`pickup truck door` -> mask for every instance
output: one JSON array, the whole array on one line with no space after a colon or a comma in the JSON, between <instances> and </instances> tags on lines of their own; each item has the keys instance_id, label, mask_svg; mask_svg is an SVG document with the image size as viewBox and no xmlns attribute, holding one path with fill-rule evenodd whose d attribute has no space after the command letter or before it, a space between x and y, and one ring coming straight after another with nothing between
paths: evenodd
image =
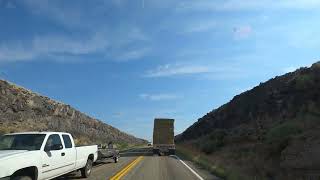
<instances>
[{"instance_id":1,"label":"pickup truck door","mask_svg":"<svg viewBox=\"0 0 320 180\"><path fill-rule=\"evenodd\" d=\"M76 158L77 154L76 149L73 144L71 140L71 139L70 135L66 134L63 134L62 137L64 144L64 146L65 148L63 152L64 160L63 162L66 170L68 171L72 171L75 170L75 165L76 167L75 161L76 163Z\"/></svg>"},{"instance_id":2,"label":"pickup truck door","mask_svg":"<svg viewBox=\"0 0 320 180\"><path fill-rule=\"evenodd\" d=\"M45 147L45 151L41 151L42 167L41 174L41 178L39 176L39 179L47 179L59 175L63 174L65 171L63 164L64 160L62 154L64 150L63 147L60 135L58 134L53 134L48 137Z\"/></svg>"}]
</instances>

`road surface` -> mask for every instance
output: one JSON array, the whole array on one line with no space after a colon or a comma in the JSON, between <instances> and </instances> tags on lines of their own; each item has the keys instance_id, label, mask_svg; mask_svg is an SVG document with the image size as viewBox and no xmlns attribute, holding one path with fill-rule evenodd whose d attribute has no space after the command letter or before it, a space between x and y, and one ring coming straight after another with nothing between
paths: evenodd
<instances>
[{"instance_id":1,"label":"road surface","mask_svg":"<svg viewBox=\"0 0 320 180\"><path fill-rule=\"evenodd\" d=\"M220 179L215 177L209 173L196 167L189 162L185 165L177 157L173 156L159 156L153 155L150 148L143 148L141 149L133 149L121 154L121 157L118 163L114 163L112 160L108 160L99 162L93 167L91 176L87 180L104 180L108 179L115 180L119 179L130 180L197 180L205 179L216 180ZM82 179L79 172L75 172L67 175L63 177L57 178L55 180L78 179Z\"/></svg>"}]
</instances>

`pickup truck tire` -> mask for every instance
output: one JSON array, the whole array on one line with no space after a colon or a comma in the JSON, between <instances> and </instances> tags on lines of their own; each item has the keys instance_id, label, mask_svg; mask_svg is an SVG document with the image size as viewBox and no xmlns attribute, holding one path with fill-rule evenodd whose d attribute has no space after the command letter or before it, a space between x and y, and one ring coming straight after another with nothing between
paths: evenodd
<instances>
[{"instance_id":1,"label":"pickup truck tire","mask_svg":"<svg viewBox=\"0 0 320 180\"><path fill-rule=\"evenodd\" d=\"M12 180L32 180L32 178L28 176L15 176L17 177L13 177Z\"/></svg>"},{"instance_id":2,"label":"pickup truck tire","mask_svg":"<svg viewBox=\"0 0 320 180\"><path fill-rule=\"evenodd\" d=\"M81 174L83 178L88 178L90 175L91 174L93 161L90 159L88 159L86 164L84 168L81 169Z\"/></svg>"}]
</instances>

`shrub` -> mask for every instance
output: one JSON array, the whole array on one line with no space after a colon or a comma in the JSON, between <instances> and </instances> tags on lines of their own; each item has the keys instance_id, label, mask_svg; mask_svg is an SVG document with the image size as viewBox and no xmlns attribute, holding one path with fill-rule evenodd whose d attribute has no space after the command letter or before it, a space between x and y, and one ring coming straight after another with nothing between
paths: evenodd
<instances>
[{"instance_id":1,"label":"shrub","mask_svg":"<svg viewBox=\"0 0 320 180\"><path fill-rule=\"evenodd\" d=\"M218 148L218 144L217 146L216 142L210 141L206 143L201 146L201 151L207 154L209 154L217 150Z\"/></svg>"},{"instance_id":2,"label":"shrub","mask_svg":"<svg viewBox=\"0 0 320 180\"><path fill-rule=\"evenodd\" d=\"M301 128L296 124L288 122L276 126L269 130L266 135L266 141L267 143L272 145L272 149L271 153L276 153L276 154L280 153L283 149L287 147L289 139L293 136L298 134L302 132Z\"/></svg>"},{"instance_id":3,"label":"shrub","mask_svg":"<svg viewBox=\"0 0 320 180\"><path fill-rule=\"evenodd\" d=\"M271 143L283 140L284 139L286 139L291 136L294 135L301 133L301 128L297 125L293 123L284 123L279 125L278 125L269 130L267 134L266 135L266 139L267 143Z\"/></svg>"},{"instance_id":4,"label":"shrub","mask_svg":"<svg viewBox=\"0 0 320 180\"><path fill-rule=\"evenodd\" d=\"M200 147L201 151L207 154L211 154L212 152L216 151L220 148L224 146L224 138L226 135L226 133L222 130L215 130L207 136L201 140L200 141Z\"/></svg>"},{"instance_id":5,"label":"shrub","mask_svg":"<svg viewBox=\"0 0 320 180\"><path fill-rule=\"evenodd\" d=\"M300 90L304 89L313 83L313 77L310 75L305 74L303 75L297 76L297 78L295 80L296 84L296 88Z\"/></svg>"}]
</instances>

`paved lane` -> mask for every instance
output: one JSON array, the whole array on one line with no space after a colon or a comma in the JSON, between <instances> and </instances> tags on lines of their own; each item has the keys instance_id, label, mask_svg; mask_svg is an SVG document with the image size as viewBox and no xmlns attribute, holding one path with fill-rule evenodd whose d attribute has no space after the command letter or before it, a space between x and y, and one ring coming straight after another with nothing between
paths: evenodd
<instances>
[{"instance_id":1,"label":"paved lane","mask_svg":"<svg viewBox=\"0 0 320 180\"><path fill-rule=\"evenodd\" d=\"M136 158L136 157L131 156L133 157L122 157L120 158L118 163L114 163L113 160L107 160L99 162L93 167L91 176L85 180L104 180L108 179L119 171ZM85 178L81 178L81 176L80 172L74 172L76 173L71 173L65 176L54 179L57 180L62 180L83 179Z\"/></svg>"},{"instance_id":2,"label":"paved lane","mask_svg":"<svg viewBox=\"0 0 320 180\"><path fill-rule=\"evenodd\" d=\"M143 160L133 170L126 175L124 179L127 180L138 180L136 179L143 180L199 180L199 178L194 174L177 159L175 157L167 156L145 156ZM218 179L213 176L209 175L210 176L203 177L203 179Z\"/></svg>"},{"instance_id":3,"label":"paved lane","mask_svg":"<svg viewBox=\"0 0 320 180\"><path fill-rule=\"evenodd\" d=\"M86 180L106 180L112 177L115 179L134 180L199 180L199 178L194 174L183 164L175 157L169 156L157 156L152 154L152 149L148 148L138 149L133 149L122 153L118 163L114 163L113 160L106 160L98 163L93 167L91 176ZM218 180L220 178L217 178L206 171L200 169L189 162L186 162L190 167L204 179L214 180ZM70 174L63 177L57 178L54 180L82 179L79 171ZM136 163L133 162L138 159L142 159Z\"/></svg>"}]
</instances>

